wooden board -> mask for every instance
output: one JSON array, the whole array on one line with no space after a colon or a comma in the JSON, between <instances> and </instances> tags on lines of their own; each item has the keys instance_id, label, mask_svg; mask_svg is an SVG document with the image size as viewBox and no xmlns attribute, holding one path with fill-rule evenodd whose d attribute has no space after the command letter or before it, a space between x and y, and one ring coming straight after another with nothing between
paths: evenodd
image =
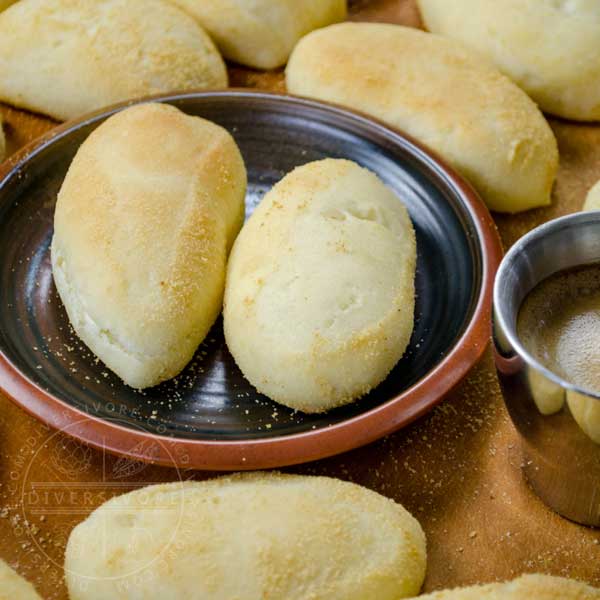
<instances>
[{"instance_id":1,"label":"wooden board","mask_svg":"<svg viewBox=\"0 0 600 600\"><path fill-rule=\"evenodd\" d=\"M580 578L600 586L600 533L569 522L552 513L533 494L522 477L518 439L504 408L489 349L481 362L441 406L409 428L372 445L335 458L291 469L297 473L322 474L358 482L402 503L419 518L428 536L429 566L424 590L510 578L525 572L541 572ZM44 427L0 395L0 556L31 580L46 599L63 600L67 598L62 569L63 553L71 527L105 499L134 486L136 482L172 481L181 478L204 479L212 474L171 470L124 462L90 449ZM554 119L550 121L559 143L562 163L551 207L515 216L495 215L506 248L531 228L547 220L579 209L590 186L600 178L600 126L581 125ZM413 0L360 0L351 4L352 19L384 21L419 26L419 16ZM0 105L11 152L56 125L50 120ZM277 90L284 89L282 72L261 73L233 66L230 71L232 85Z\"/></svg>"}]
</instances>

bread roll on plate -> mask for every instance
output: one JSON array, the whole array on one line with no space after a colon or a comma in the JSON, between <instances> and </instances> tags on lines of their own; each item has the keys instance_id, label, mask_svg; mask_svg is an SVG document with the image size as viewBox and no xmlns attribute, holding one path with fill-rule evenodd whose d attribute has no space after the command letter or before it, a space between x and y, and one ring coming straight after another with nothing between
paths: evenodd
<instances>
[{"instance_id":1,"label":"bread roll on plate","mask_svg":"<svg viewBox=\"0 0 600 600\"><path fill-rule=\"evenodd\" d=\"M176 375L191 358L221 310L227 252L243 221L246 174L242 158L232 137L223 128L203 119L186 115L170 105L142 104L117 113L96 129L80 147L68 171L57 199L52 246L52 264L55 283L75 332L105 364L131 386L138 388L153 386Z\"/></svg>"},{"instance_id":2,"label":"bread roll on plate","mask_svg":"<svg viewBox=\"0 0 600 600\"><path fill-rule=\"evenodd\" d=\"M284 65L297 41L304 35L313 30L336 22L343 21L346 17L346 0L170 0L195 17L211 35L226 58L245 65L261 69L271 69Z\"/></svg>"},{"instance_id":3,"label":"bread roll on plate","mask_svg":"<svg viewBox=\"0 0 600 600\"><path fill-rule=\"evenodd\" d=\"M363 600L396 600L417 595L423 582L426 563L425 536L418 522L399 504L363 487L331 478L255 473L198 482L176 483L152 486L113 498L95 511L71 532L65 555L65 573L71 600L102 600L124 598L131 600Z\"/></svg>"},{"instance_id":4,"label":"bread roll on plate","mask_svg":"<svg viewBox=\"0 0 600 600\"><path fill-rule=\"evenodd\" d=\"M293 51L286 72L287 88L292 93L341 104L369 114L403 130L436 151L471 182L491 209L504 212L516 212L548 204L558 165L558 149L552 131L539 110L527 95L489 63L455 41L401 26L369 23L343 23L313 32L302 39Z\"/></svg>"},{"instance_id":5,"label":"bread roll on plate","mask_svg":"<svg viewBox=\"0 0 600 600\"><path fill-rule=\"evenodd\" d=\"M33 585L28 582L19 575L0 559L0 600L41 600L41 598L37 593Z\"/></svg>"},{"instance_id":6,"label":"bread roll on plate","mask_svg":"<svg viewBox=\"0 0 600 600\"><path fill-rule=\"evenodd\" d=\"M567 118L579 120L600 120L600 1L591 0L418 0L424 23L430 31L447 35L463 42L474 50L487 56L530 95L544 111Z\"/></svg>"},{"instance_id":7,"label":"bread roll on plate","mask_svg":"<svg viewBox=\"0 0 600 600\"><path fill-rule=\"evenodd\" d=\"M60 119L68 119L123 100L156 93L204 88L224 87L228 84L226 70L222 59L208 35L191 17L165 0L22 0L0 15L0 100Z\"/></svg>"},{"instance_id":8,"label":"bread roll on plate","mask_svg":"<svg viewBox=\"0 0 600 600\"><path fill-rule=\"evenodd\" d=\"M600 210L600 180L588 191L584 205L583 210Z\"/></svg>"},{"instance_id":9,"label":"bread roll on plate","mask_svg":"<svg viewBox=\"0 0 600 600\"><path fill-rule=\"evenodd\" d=\"M420 596L418 600L600 600L600 591L580 582L559 577L535 575L525 575L506 583L496 583L442 591Z\"/></svg>"},{"instance_id":10,"label":"bread roll on plate","mask_svg":"<svg viewBox=\"0 0 600 600\"><path fill-rule=\"evenodd\" d=\"M241 371L258 390L281 404L307 412L321 412L353 401L382 382L406 350L414 325L414 283L416 259L415 235L407 210L399 199L372 173L349 161L328 159L301 166L285 177L266 195L237 238L229 260L224 309L224 328L227 344Z\"/></svg>"}]
</instances>

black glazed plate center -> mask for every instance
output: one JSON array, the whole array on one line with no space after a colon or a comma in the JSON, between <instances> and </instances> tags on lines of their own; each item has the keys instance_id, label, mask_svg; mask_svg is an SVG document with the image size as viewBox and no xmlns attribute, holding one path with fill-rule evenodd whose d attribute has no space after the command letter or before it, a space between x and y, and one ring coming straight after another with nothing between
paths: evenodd
<instances>
[{"instance_id":1,"label":"black glazed plate center","mask_svg":"<svg viewBox=\"0 0 600 600\"><path fill-rule=\"evenodd\" d=\"M410 143L364 121L324 107L303 104L292 99L190 96L172 101L183 110L212 120L226 127L239 143L248 171L247 215L251 213L266 191L295 166L326 157L351 159L377 173L407 205L417 233L418 250L416 324L409 349L384 383L361 400L323 415L307 415L289 410L258 394L240 373L224 343L221 320L217 322L190 365L174 380L142 392L129 388L99 362L72 332L52 279L49 251L55 198L74 153L100 119L80 126L43 147L5 181L0 191L0 351L31 381L65 402L89 414L111 419L128 427L188 439L233 441L286 435L322 428L358 415L394 398L428 373L454 347L474 311L481 282L481 251L477 244L474 224L457 190L446 191L440 180L445 177L436 166Z\"/></svg>"}]
</instances>

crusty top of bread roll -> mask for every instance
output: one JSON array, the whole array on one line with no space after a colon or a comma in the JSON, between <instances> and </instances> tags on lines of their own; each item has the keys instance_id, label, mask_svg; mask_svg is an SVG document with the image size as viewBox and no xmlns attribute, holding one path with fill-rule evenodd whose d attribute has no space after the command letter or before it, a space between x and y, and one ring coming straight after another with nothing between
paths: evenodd
<instances>
[{"instance_id":1,"label":"crusty top of bread roll","mask_svg":"<svg viewBox=\"0 0 600 600\"><path fill-rule=\"evenodd\" d=\"M32 584L28 582L8 566L4 561L0 560L0 600L41 600Z\"/></svg>"},{"instance_id":2,"label":"crusty top of bread roll","mask_svg":"<svg viewBox=\"0 0 600 600\"><path fill-rule=\"evenodd\" d=\"M74 329L84 342L129 385L140 388L154 385L177 374L186 365L221 310L227 252L243 222L246 175L243 160L234 141L227 131L212 122L186 115L170 105L142 104L119 112L100 125L81 146L68 171L57 199L52 255L54 279Z\"/></svg>"},{"instance_id":3,"label":"crusty top of bread roll","mask_svg":"<svg viewBox=\"0 0 600 600\"><path fill-rule=\"evenodd\" d=\"M156 93L203 88L223 87L227 85L227 74L223 60L209 37L195 20L165 0L22 0L0 15L0 100L60 119L68 119L119 101Z\"/></svg>"},{"instance_id":4,"label":"crusty top of bread roll","mask_svg":"<svg viewBox=\"0 0 600 600\"><path fill-rule=\"evenodd\" d=\"M525 575L513 581L502 583L496 583L441 591L421 596L418 600L600 600L600 591L580 582L563 578L536 574L532 575Z\"/></svg>"},{"instance_id":5,"label":"crusty top of bread roll","mask_svg":"<svg viewBox=\"0 0 600 600\"><path fill-rule=\"evenodd\" d=\"M343 21L346 17L346 0L170 0L197 18L199 22L211 35L226 58L251 67L265 69L272 69L285 64L296 42L304 35L313 30L336 22Z\"/></svg>"},{"instance_id":6,"label":"crusty top of bread roll","mask_svg":"<svg viewBox=\"0 0 600 600\"><path fill-rule=\"evenodd\" d=\"M72 531L65 554L66 577L71 600L104 600L121 597L117 590L128 589L128 598L148 600L234 600L310 600L396 600L417 595L424 579L426 560L425 536L417 520L400 505L364 487L330 478L260 473L249 473L200 482L192 481L147 487L109 500ZM99 553L95 542L101 536L105 542L104 551Z\"/></svg>"},{"instance_id":7,"label":"crusty top of bread roll","mask_svg":"<svg viewBox=\"0 0 600 600\"><path fill-rule=\"evenodd\" d=\"M591 0L418 0L422 17L428 29L457 39L492 59L499 68L516 82L547 112L567 118L579 120L600 120L600 1Z\"/></svg>"},{"instance_id":8,"label":"crusty top of bread roll","mask_svg":"<svg viewBox=\"0 0 600 600\"><path fill-rule=\"evenodd\" d=\"M345 105L369 114L405 131L436 151L472 182L492 210L514 212L549 203L551 190L558 166L558 149L552 131L539 110L527 95L489 63L453 40L402 26L371 23L343 23L312 32L301 40L292 53L286 72L287 89L292 93Z\"/></svg>"}]
</instances>

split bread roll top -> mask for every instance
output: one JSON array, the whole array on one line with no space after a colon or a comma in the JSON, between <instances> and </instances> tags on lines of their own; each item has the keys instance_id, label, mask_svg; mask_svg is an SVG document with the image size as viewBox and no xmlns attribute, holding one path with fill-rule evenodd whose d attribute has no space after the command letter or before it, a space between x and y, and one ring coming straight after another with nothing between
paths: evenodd
<instances>
[{"instance_id":1,"label":"split bread roll top","mask_svg":"<svg viewBox=\"0 0 600 600\"><path fill-rule=\"evenodd\" d=\"M428 30L455 38L494 61L497 66L517 83L547 112L567 118L579 120L600 120L600 2L595 0L417 0L423 20Z\"/></svg>"},{"instance_id":2,"label":"split bread roll top","mask_svg":"<svg viewBox=\"0 0 600 600\"><path fill-rule=\"evenodd\" d=\"M41 600L32 584L28 582L19 575L4 562L0 559L0 600Z\"/></svg>"},{"instance_id":3,"label":"split bread roll top","mask_svg":"<svg viewBox=\"0 0 600 600\"><path fill-rule=\"evenodd\" d=\"M109 500L72 531L65 554L66 579L71 600L101 600L123 598L122 589L129 600L258 600L304 600L313 599L342 600L397 600L418 594L425 575L426 557L425 536L419 523L399 504L363 487L329 478L286 475L271 473L254 473L198 482L176 483L147 487Z\"/></svg>"},{"instance_id":4,"label":"split bread roll top","mask_svg":"<svg viewBox=\"0 0 600 600\"><path fill-rule=\"evenodd\" d=\"M415 236L408 212L400 200L371 172L350 161L327 159L299 167L282 179L263 199L238 236L229 260L224 307L224 330L228 347L244 375L258 390L281 404L307 412L321 412L353 401L382 382L404 353L412 333L414 322L416 247Z\"/></svg>"},{"instance_id":5,"label":"split bread roll top","mask_svg":"<svg viewBox=\"0 0 600 600\"><path fill-rule=\"evenodd\" d=\"M22 0L0 14L0 100L63 120L121 101L156 93L204 88L225 87L227 83L226 68L220 55L210 38L192 18L165 0Z\"/></svg>"},{"instance_id":6,"label":"split bread roll top","mask_svg":"<svg viewBox=\"0 0 600 600\"><path fill-rule=\"evenodd\" d=\"M512 581L504 583L497 583L446 590L420 596L418 600L600 600L600 590L580 582L563 578L543 575L525 575Z\"/></svg>"},{"instance_id":7,"label":"split bread roll top","mask_svg":"<svg viewBox=\"0 0 600 600\"><path fill-rule=\"evenodd\" d=\"M221 310L227 253L243 221L246 174L242 157L232 137L224 129L209 121L186 115L170 105L142 104L115 114L96 129L80 147L68 171L57 199L52 246L52 266L55 283L75 332L103 362L133 388L151 387L176 375L191 358Z\"/></svg>"},{"instance_id":8,"label":"split bread roll top","mask_svg":"<svg viewBox=\"0 0 600 600\"><path fill-rule=\"evenodd\" d=\"M548 204L558 165L558 149L553 133L538 108L527 95L489 63L453 40L396 25L360 23L343 23L313 32L302 39L291 54L286 73L287 88L291 93L341 104L369 114L403 130L436 151L472 183L490 208L497 211L516 212Z\"/></svg>"},{"instance_id":9,"label":"split bread roll top","mask_svg":"<svg viewBox=\"0 0 600 600\"><path fill-rule=\"evenodd\" d=\"M346 16L346 0L170 0L195 18L210 34L226 58L251 67L263 69L272 69L284 65L297 41L312 30L344 20Z\"/></svg>"}]
</instances>

